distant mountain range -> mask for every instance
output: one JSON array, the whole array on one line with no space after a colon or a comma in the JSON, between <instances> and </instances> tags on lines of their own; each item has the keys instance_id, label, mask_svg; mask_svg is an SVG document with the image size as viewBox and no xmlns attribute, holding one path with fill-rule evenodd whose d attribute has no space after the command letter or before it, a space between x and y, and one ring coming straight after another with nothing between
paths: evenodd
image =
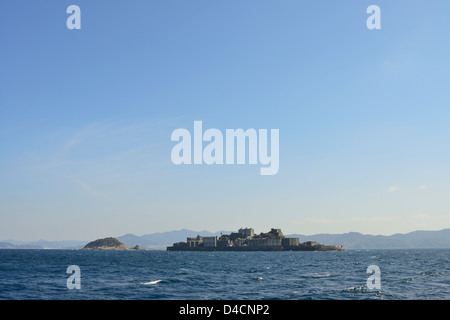
<instances>
[{"instance_id":1,"label":"distant mountain range","mask_svg":"<svg viewBox=\"0 0 450 320\"><path fill-rule=\"evenodd\" d=\"M80 249L89 242L85 241L67 240L59 241L54 241L40 240L31 242L21 241L17 241L9 239L0 242L0 249Z\"/></svg>"},{"instance_id":2,"label":"distant mountain range","mask_svg":"<svg viewBox=\"0 0 450 320\"><path fill-rule=\"evenodd\" d=\"M295 237L299 238L300 242L313 241L329 245L343 245L344 249L384 249L407 248L450 248L450 228L437 231L415 231L404 234L396 234L388 236L378 235L369 235L356 232L352 232L341 234L318 234L306 236L307 235L294 234L286 235L286 237ZM205 230L201 231L196 231L185 229L180 230L149 234L139 236L132 234L126 234L116 238L128 247L133 247L138 245L142 248L147 249L163 250L168 246L176 242L185 241L187 237L194 237L198 235L207 236L220 236L221 233L230 235L231 231L210 232ZM42 240L31 242L8 240L0 242L0 249L82 249L89 241L50 241Z\"/></svg>"},{"instance_id":3,"label":"distant mountain range","mask_svg":"<svg viewBox=\"0 0 450 320\"><path fill-rule=\"evenodd\" d=\"M319 234L308 236L295 234L293 235L289 235L289 237L298 237L300 242L312 240L324 244L330 244L343 245L344 249L383 249L406 248L450 248L450 228L449 228L438 231L415 231L404 234L396 234L388 236L378 235L367 235L356 232L352 232L341 234Z\"/></svg>"}]
</instances>

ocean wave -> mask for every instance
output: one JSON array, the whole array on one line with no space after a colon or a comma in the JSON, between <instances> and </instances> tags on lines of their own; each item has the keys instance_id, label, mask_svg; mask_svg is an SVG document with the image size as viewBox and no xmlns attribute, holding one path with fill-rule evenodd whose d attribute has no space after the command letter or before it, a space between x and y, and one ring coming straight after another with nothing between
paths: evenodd
<instances>
[{"instance_id":1,"label":"ocean wave","mask_svg":"<svg viewBox=\"0 0 450 320\"><path fill-rule=\"evenodd\" d=\"M343 290L343 291L352 292L365 292L367 291L367 287L365 286L355 286L357 287L351 286L353 287L348 287L344 289Z\"/></svg>"},{"instance_id":2,"label":"ocean wave","mask_svg":"<svg viewBox=\"0 0 450 320\"><path fill-rule=\"evenodd\" d=\"M307 278L323 278L332 277L335 275L331 273L310 273L302 275L302 277Z\"/></svg>"},{"instance_id":3,"label":"ocean wave","mask_svg":"<svg viewBox=\"0 0 450 320\"><path fill-rule=\"evenodd\" d=\"M316 273L311 276L311 277L315 278L330 277L335 276L331 273L325 273L319 274L321 273Z\"/></svg>"},{"instance_id":4,"label":"ocean wave","mask_svg":"<svg viewBox=\"0 0 450 320\"><path fill-rule=\"evenodd\" d=\"M154 280L156 281L145 282L140 283L143 285L155 285L162 281L163 280Z\"/></svg>"}]
</instances>

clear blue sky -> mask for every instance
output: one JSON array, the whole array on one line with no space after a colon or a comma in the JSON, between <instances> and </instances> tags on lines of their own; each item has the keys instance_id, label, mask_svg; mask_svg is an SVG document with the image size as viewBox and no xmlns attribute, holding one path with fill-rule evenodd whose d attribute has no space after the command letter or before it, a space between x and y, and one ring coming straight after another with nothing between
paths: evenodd
<instances>
[{"instance_id":1,"label":"clear blue sky","mask_svg":"<svg viewBox=\"0 0 450 320\"><path fill-rule=\"evenodd\" d=\"M252 227L259 233L278 226L286 233L339 233L353 231L374 234L390 234L420 229L435 230L450 227L450 93L450 1L324 1L225 0L159 1L40 1L0 1L0 240L74 239L83 240L134 233L138 235L184 228L213 231ZM276 176L259 176L259 165L229 166L175 166L170 159L172 131L179 128L193 129L193 120L202 120L205 128L280 129L280 170ZM381 7L381 30L366 29L367 7L373 3ZM81 30L68 30L66 9L71 3L81 7Z\"/></svg>"}]
</instances>

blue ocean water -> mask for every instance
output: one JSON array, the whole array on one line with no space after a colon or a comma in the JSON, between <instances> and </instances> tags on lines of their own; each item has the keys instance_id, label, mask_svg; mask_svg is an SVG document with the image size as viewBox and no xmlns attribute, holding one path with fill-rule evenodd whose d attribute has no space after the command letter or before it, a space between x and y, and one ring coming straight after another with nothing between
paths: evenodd
<instances>
[{"instance_id":1,"label":"blue ocean water","mask_svg":"<svg viewBox=\"0 0 450 320\"><path fill-rule=\"evenodd\" d=\"M73 250L0 250L0 299L83 299L144 299L149 300L232 299L245 300L280 299L284 300L317 299L450 299L450 249L401 249L395 250L350 250L339 252L177 252L155 251L95 251ZM81 289L68 289L67 280L71 275L66 272L69 265L77 265L80 269ZM369 289L366 283L371 274L366 272L369 265L377 265L380 269L381 289Z\"/></svg>"}]
</instances>

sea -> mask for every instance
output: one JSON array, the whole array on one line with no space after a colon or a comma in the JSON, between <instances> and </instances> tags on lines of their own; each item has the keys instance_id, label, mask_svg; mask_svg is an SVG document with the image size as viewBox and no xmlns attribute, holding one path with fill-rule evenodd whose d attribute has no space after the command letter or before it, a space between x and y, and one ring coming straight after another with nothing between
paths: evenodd
<instances>
[{"instance_id":1,"label":"sea","mask_svg":"<svg viewBox=\"0 0 450 320\"><path fill-rule=\"evenodd\" d=\"M420 249L348 250L337 252L302 252L296 251L274 252L199 252L131 251L63 250L20 250L2 249L0 253L0 299L5 300L292 300L418 300L450 300L450 249Z\"/></svg>"}]
</instances>

